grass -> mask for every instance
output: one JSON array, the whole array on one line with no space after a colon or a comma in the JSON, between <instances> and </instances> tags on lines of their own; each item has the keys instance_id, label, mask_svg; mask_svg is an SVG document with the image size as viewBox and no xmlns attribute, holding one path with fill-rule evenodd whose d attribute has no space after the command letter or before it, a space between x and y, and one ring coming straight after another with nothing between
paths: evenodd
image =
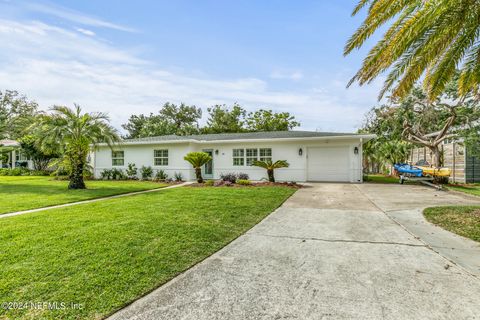
<instances>
[{"instance_id":1,"label":"grass","mask_svg":"<svg viewBox=\"0 0 480 320\"><path fill-rule=\"evenodd\" d=\"M428 208L424 210L424 215L428 221L449 231L470 239L480 242L480 206L449 206L445 207L438 207Z\"/></svg>"},{"instance_id":2,"label":"grass","mask_svg":"<svg viewBox=\"0 0 480 320\"><path fill-rule=\"evenodd\" d=\"M390 184L399 184L399 182L400 178L395 176L391 176L379 174L370 174L368 175L364 175L363 180L364 178L364 182L369 183ZM419 182L414 181L410 181L406 180L405 182L404 180L404 184L416 184Z\"/></svg>"},{"instance_id":3,"label":"grass","mask_svg":"<svg viewBox=\"0 0 480 320\"><path fill-rule=\"evenodd\" d=\"M136 191L152 189L163 187L166 185L153 182L145 181L86 181L88 190L67 190L68 181L57 181L50 177L20 176L0 176L0 214L37 208L85 200Z\"/></svg>"},{"instance_id":4,"label":"grass","mask_svg":"<svg viewBox=\"0 0 480 320\"><path fill-rule=\"evenodd\" d=\"M67 303L67 308L63 310L31 309L0 310L0 318L19 319L95 319L105 317L165 282L218 250L260 221L296 191L292 188L273 186L268 187L234 188L195 188L185 187L80 205L6 218L0 222L0 302L47 302ZM81 305L82 309L71 308L71 303Z\"/></svg>"},{"instance_id":5,"label":"grass","mask_svg":"<svg viewBox=\"0 0 480 320\"><path fill-rule=\"evenodd\" d=\"M393 183L398 184L399 182L399 178L394 176L389 176L378 174L371 174L369 175L364 175L364 182L373 183L384 183L391 184Z\"/></svg>"},{"instance_id":6,"label":"grass","mask_svg":"<svg viewBox=\"0 0 480 320\"><path fill-rule=\"evenodd\" d=\"M478 196L480 196L480 184L469 184L467 185L448 185L447 188L451 190L458 191L473 195Z\"/></svg>"}]
</instances>

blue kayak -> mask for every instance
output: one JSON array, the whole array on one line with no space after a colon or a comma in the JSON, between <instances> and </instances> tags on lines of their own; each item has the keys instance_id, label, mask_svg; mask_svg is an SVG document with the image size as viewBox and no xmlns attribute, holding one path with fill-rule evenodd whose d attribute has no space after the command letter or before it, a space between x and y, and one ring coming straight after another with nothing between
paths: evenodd
<instances>
[{"instance_id":1,"label":"blue kayak","mask_svg":"<svg viewBox=\"0 0 480 320\"><path fill-rule=\"evenodd\" d=\"M409 174L417 177L421 177L423 174L423 173L422 169L419 168L408 164L400 163L399 164L395 164L394 167L399 173L404 174Z\"/></svg>"}]
</instances>

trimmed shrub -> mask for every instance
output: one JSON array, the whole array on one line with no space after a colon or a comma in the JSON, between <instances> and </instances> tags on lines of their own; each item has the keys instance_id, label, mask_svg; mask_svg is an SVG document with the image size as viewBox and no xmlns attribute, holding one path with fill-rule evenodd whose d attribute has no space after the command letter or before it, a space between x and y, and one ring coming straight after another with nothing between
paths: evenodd
<instances>
[{"instance_id":1,"label":"trimmed shrub","mask_svg":"<svg viewBox=\"0 0 480 320\"><path fill-rule=\"evenodd\" d=\"M237 176L237 180L249 180L249 175L245 173L238 173Z\"/></svg>"},{"instance_id":2,"label":"trimmed shrub","mask_svg":"<svg viewBox=\"0 0 480 320\"><path fill-rule=\"evenodd\" d=\"M178 182L184 181L183 180L183 176L181 172L175 172L174 175L174 180Z\"/></svg>"},{"instance_id":3,"label":"trimmed shrub","mask_svg":"<svg viewBox=\"0 0 480 320\"><path fill-rule=\"evenodd\" d=\"M15 168L6 168L0 169L0 176L26 176L30 175L31 171L30 169L23 167L17 167Z\"/></svg>"},{"instance_id":4,"label":"trimmed shrub","mask_svg":"<svg viewBox=\"0 0 480 320\"><path fill-rule=\"evenodd\" d=\"M128 163L128 168L126 170L126 174L129 179L134 179L134 180L138 179L137 173L138 175L138 170L135 164L133 163Z\"/></svg>"},{"instance_id":5,"label":"trimmed shrub","mask_svg":"<svg viewBox=\"0 0 480 320\"><path fill-rule=\"evenodd\" d=\"M220 177L223 181L227 182L227 181L232 183L232 184L236 182L237 178L237 175L234 173L227 173L223 174L223 172L220 176Z\"/></svg>"},{"instance_id":6,"label":"trimmed shrub","mask_svg":"<svg viewBox=\"0 0 480 320\"><path fill-rule=\"evenodd\" d=\"M238 179L236 183L240 185L250 185L252 184L250 180L246 179Z\"/></svg>"},{"instance_id":7,"label":"trimmed shrub","mask_svg":"<svg viewBox=\"0 0 480 320\"><path fill-rule=\"evenodd\" d=\"M121 169L114 168L112 169L104 169L100 174L101 178L104 180L123 180L127 178L125 174Z\"/></svg>"},{"instance_id":8,"label":"trimmed shrub","mask_svg":"<svg viewBox=\"0 0 480 320\"><path fill-rule=\"evenodd\" d=\"M112 175L112 170L109 169L105 169L100 173L101 179L106 180L107 180L111 179Z\"/></svg>"},{"instance_id":9,"label":"trimmed shrub","mask_svg":"<svg viewBox=\"0 0 480 320\"><path fill-rule=\"evenodd\" d=\"M158 181L165 181L168 177L168 176L164 170L161 169L157 171L155 176L155 180Z\"/></svg>"},{"instance_id":10,"label":"trimmed shrub","mask_svg":"<svg viewBox=\"0 0 480 320\"><path fill-rule=\"evenodd\" d=\"M147 180L151 178L153 174L153 170L151 166L142 166L140 170L142 178L142 180Z\"/></svg>"},{"instance_id":11,"label":"trimmed shrub","mask_svg":"<svg viewBox=\"0 0 480 320\"><path fill-rule=\"evenodd\" d=\"M119 169L115 168L111 170L111 178L114 180L121 180L126 179L126 176L121 169Z\"/></svg>"},{"instance_id":12,"label":"trimmed shrub","mask_svg":"<svg viewBox=\"0 0 480 320\"><path fill-rule=\"evenodd\" d=\"M205 186L214 186L215 182L214 180L208 180L204 182Z\"/></svg>"}]
</instances>

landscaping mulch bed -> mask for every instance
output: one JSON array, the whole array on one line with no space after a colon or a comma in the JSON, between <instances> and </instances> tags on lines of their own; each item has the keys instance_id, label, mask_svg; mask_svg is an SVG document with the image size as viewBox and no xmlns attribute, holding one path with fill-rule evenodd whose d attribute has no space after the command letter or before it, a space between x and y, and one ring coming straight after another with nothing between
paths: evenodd
<instances>
[{"instance_id":1,"label":"landscaping mulch bed","mask_svg":"<svg viewBox=\"0 0 480 320\"><path fill-rule=\"evenodd\" d=\"M217 187L230 188L245 188L260 187L281 186L299 189L305 186L292 182L274 182L276 183L268 182L253 182L249 185L243 185L235 183L236 184L226 184L214 186L215 185L210 185L203 183L194 183L187 186L192 187L212 187L219 188Z\"/></svg>"}]
</instances>

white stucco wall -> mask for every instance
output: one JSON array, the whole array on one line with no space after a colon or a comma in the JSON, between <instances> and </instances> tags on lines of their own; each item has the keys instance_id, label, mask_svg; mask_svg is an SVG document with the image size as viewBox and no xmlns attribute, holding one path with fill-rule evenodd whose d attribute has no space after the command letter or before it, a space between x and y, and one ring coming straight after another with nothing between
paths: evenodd
<instances>
[{"instance_id":1,"label":"white stucco wall","mask_svg":"<svg viewBox=\"0 0 480 320\"><path fill-rule=\"evenodd\" d=\"M237 142L193 143L195 142L134 145L126 145L116 148L116 150L123 150L125 154L124 166L116 166L116 168L126 170L128 163L135 163L138 169L142 166L150 166L155 170L164 169L171 178L175 172L181 172L185 180L194 180L194 173L190 164L182 159L188 152L209 149L213 149L213 165L214 179L219 179L222 173L233 172L238 173L242 172L248 174L251 180L261 180L267 177L265 169L249 166L233 166L233 149L242 148L272 148L272 160L287 160L291 166L274 171L277 181L307 181L307 171L308 147L335 146L344 146L349 148L350 182L362 182L362 148L360 138L341 140L334 139L313 141L309 140L292 141L244 142ZM91 158L95 173L95 177L100 177L100 171L112 168L111 151L108 147L100 147ZM154 166L153 154L155 149L169 149L169 166ZM359 147L359 154L354 154L354 147ZM299 153L300 147L303 153L300 157Z\"/></svg>"}]
</instances>

